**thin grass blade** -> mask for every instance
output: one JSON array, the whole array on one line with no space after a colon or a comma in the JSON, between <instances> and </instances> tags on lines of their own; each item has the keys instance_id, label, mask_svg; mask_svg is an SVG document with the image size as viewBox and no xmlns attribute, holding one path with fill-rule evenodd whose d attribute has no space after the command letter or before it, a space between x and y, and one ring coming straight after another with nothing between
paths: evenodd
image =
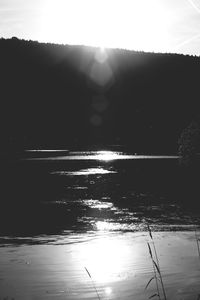
<instances>
[{"instance_id":1,"label":"thin grass blade","mask_svg":"<svg viewBox=\"0 0 200 300\"><path fill-rule=\"evenodd\" d=\"M145 290L146 290L153 279L157 279L156 278L154 275L148 282L146 286L145 285Z\"/></svg>"},{"instance_id":2,"label":"thin grass blade","mask_svg":"<svg viewBox=\"0 0 200 300\"><path fill-rule=\"evenodd\" d=\"M147 241L147 243L149 250L150 255L153 260L153 258L151 248L149 243Z\"/></svg>"},{"instance_id":3,"label":"thin grass blade","mask_svg":"<svg viewBox=\"0 0 200 300\"><path fill-rule=\"evenodd\" d=\"M89 277L92 278L90 273L86 267L84 267Z\"/></svg>"},{"instance_id":4,"label":"thin grass blade","mask_svg":"<svg viewBox=\"0 0 200 300\"><path fill-rule=\"evenodd\" d=\"M200 253L199 240L197 235L197 231L195 228L195 235L197 246L199 258L200 258Z\"/></svg>"},{"instance_id":5,"label":"thin grass blade","mask_svg":"<svg viewBox=\"0 0 200 300\"><path fill-rule=\"evenodd\" d=\"M148 298L151 299L155 297L159 297L160 296L156 293L157 294L153 294L153 295Z\"/></svg>"},{"instance_id":6,"label":"thin grass blade","mask_svg":"<svg viewBox=\"0 0 200 300\"><path fill-rule=\"evenodd\" d=\"M98 298L98 300L101 300L99 294L95 285L93 281L92 277L90 273L86 267L84 267L87 273L90 278L94 289Z\"/></svg>"},{"instance_id":7,"label":"thin grass blade","mask_svg":"<svg viewBox=\"0 0 200 300\"><path fill-rule=\"evenodd\" d=\"M160 270L156 262L153 260L154 266L155 264L156 269L159 274L160 275L161 275Z\"/></svg>"},{"instance_id":8,"label":"thin grass blade","mask_svg":"<svg viewBox=\"0 0 200 300\"><path fill-rule=\"evenodd\" d=\"M151 230L149 225L147 224L148 231L151 238L152 239L153 239Z\"/></svg>"}]
</instances>

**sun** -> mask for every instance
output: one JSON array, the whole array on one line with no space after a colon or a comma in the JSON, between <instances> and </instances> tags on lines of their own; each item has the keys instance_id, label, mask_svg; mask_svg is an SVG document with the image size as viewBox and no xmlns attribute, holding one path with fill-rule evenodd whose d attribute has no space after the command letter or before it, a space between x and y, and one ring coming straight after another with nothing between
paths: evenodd
<instances>
[{"instance_id":1,"label":"sun","mask_svg":"<svg viewBox=\"0 0 200 300\"><path fill-rule=\"evenodd\" d=\"M45 0L43 5L40 30L39 35L39 40L67 44L84 45L97 46L103 48L107 47L116 48L125 48L139 50L161 51L166 48L168 41L168 22L166 13L160 0L81 0Z\"/></svg>"}]
</instances>

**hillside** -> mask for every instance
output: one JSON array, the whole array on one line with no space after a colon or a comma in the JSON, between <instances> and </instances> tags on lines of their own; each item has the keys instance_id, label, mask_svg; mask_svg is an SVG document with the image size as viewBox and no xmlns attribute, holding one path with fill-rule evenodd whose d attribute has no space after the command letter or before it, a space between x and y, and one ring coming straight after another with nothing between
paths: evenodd
<instances>
[{"instance_id":1,"label":"hillside","mask_svg":"<svg viewBox=\"0 0 200 300\"><path fill-rule=\"evenodd\" d=\"M97 144L122 144L136 152L168 154L177 152L177 142L181 132L199 113L198 105L199 101L200 58L173 54L160 54L146 53L115 49L108 49L104 54L100 53L98 49L81 46L69 46L49 44L20 40L13 38L8 40L0 39L0 91L1 101L0 120L1 146L2 150L29 147L66 147L71 145L82 146Z\"/></svg>"}]
</instances>

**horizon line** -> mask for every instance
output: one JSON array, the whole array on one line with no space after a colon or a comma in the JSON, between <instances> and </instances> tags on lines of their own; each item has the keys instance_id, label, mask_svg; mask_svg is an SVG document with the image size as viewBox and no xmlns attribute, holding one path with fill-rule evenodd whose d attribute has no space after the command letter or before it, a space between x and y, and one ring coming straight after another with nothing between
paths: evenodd
<instances>
[{"instance_id":1,"label":"horizon line","mask_svg":"<svg viewBox=\"0 0 200 300\"><path fill-rule=\"evenodd\" d=\"M118 47L106 47L97 46L86 44L73 44L61 43L50 41L44 41L34 40L30 39L20 38L16 36L9 37L5 37L1 36L0 39L7 40L13 40L15 39L21 41L30 42L34 42L40 44L51 45L69 47L82 47L94 49L100 49L102 48L106 50L107 49L108 51L111 50L123 51L141 53L148 54L167 55L176 55L180 56L196 58L200 58L200 55L192 54L186 54L178 52L158 52L141 50L137 49L138 50L128 48Z\"/></svg>"}]
</instances>

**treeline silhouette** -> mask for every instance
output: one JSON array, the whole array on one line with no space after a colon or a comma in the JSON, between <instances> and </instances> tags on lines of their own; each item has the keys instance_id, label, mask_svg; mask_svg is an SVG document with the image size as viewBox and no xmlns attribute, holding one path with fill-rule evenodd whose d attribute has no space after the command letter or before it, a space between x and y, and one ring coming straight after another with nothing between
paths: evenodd
<instances>
[{"instance_id":1,"label":"treeline silhouette","mask_svg":"<svg viewBox=\"0 0 200 300\"><path fill-rule=\"evenodd\" d=\"M54 147L85 146L95 144L122 144L136 152L167 154L176 153L178 148L178 139L181 133L198 113L199 96L200 58L196 57L173 54L157 54L115 49L106 50L106 62L112 73L112 80L107 84L102 85L92 81L88 73L95 61L95 56L98 49L81 46L70 46L40 43L31 41L20 40L16 38L8 39L1 38L0 43L0 82L1 86L0 93L1 100L0 123L1 151L14 150L32 147ZM95 99L97 99L97 114L93 107ZM101 109L101 98L105 107ZM99 113L101 118L97 119Z\"/></svg>"}]
</instances>

